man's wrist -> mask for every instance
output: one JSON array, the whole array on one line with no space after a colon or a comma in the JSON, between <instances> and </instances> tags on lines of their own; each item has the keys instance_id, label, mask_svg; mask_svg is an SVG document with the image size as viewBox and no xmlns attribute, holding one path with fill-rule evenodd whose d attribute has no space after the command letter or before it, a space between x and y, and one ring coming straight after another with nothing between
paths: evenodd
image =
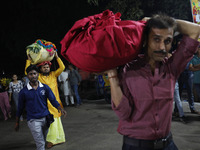
<instances>
[{"instance_id":1,"label":"man's wrist","mask_svg":"<svg viewBox=\"0 0 200 150\"><path fill-rule=\"evenodd\" d=\"M111 78L117 76L117 71L115 70L111 70L107 72L108 78Z\"/></svg>"},{"instance_id":2,"label":"man's wrist","mask_svg":"<svg viewBox=\"0 0 200 150\"><path fill-rule=\"evenodd\" d=\"M119 76L115 75L111 75L113 76L108 76L108 79L117 78Z\"/></svg>"},{"instance_id":3,"label":"man's wrist","mask_svg":"<svg viewBox=\"0 0 200 150\"><path fill-rule=\"evenodd\" d=\"M111 77L117 76L117 73L108 73L108 78L113 78Z\"/></svg>"}]
</instances>

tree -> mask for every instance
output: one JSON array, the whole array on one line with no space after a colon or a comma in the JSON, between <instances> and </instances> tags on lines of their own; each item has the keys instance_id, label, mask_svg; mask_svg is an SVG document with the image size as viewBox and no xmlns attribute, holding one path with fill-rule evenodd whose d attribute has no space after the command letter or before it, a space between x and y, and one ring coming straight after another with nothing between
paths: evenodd
<instances>
[{"instance_id":1,"label":"tree","mask_svg":"<svg viewBox=\"0 0 200 150\"><path fill-rule=\"evenodd\" d=\"M192 17L191 10L190 0L175 0L177 1L173 0L168 0L158 1L154 0L155 4L155 7L154 8L158 11L163 12L175 18L179 18L180 19L192 21Z\"/></svg>"},{"instance_id":2,"label":"tree","mask_svg":"<svg viewBox=\"0 0 200 150\"><path fill-rule=\"evenodd\" d=\"M122 14L122 19L126 19L137 20L141 19L146 16L150 16L153 14L160 12L165 13L173 17L186 20L192 21L191 8L190 4L190 0L164 0L122 0L124 1L118 0L108 0L110 1L102 0L87 0L90 5L93 5L99 7L102 11L106 9L111 9L114 13L119 12Z\"/></svg>"},{"instance_id":3,"label":"tree","mask_svg":"<svg viewBox=\"0 0 200 150\"><path fill-rule=\"evenodd\" d=\"M120 12L122 15L121 19L126 19L137 20L141 18L142 15L143 17L143 11L140 7L142 3L141 4L141 0L122 0L124 1L118 0L109 0L108 2L104 0L88 0L88 3L95 6L101 7L102 11L108 9L109 9L115 13Z\"/></svg>"}]
</instances>

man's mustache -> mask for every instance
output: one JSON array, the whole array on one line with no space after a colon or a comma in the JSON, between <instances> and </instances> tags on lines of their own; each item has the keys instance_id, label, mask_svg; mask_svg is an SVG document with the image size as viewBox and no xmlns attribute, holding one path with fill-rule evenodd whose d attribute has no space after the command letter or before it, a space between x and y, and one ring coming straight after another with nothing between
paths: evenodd
<instances>
[{"instance_id":1,"label":"man's mustache","mask_svg":"<svg viewBox=\"0 0 200 150\"><path fill-rule=\"evenodd\" d=\"M156 50L158 51L154 51L154 53L167 54L167 51L165 50Z\"/></svg>"}]
</instances>

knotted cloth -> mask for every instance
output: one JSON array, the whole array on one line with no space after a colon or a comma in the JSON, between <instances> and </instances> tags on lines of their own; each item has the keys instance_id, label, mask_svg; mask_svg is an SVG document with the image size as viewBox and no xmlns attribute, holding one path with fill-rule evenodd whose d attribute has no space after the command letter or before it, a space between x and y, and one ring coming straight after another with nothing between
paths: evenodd
<instances>
[{"instance_id":1,"label":"knotted cloth","mask_svg":"<svg viewBox=\"0 0 200 150\"><path fill-rule=\"evenodd\" d=\"M69 61L77 67L85 71L92 72L100 72L120 66L132 60L137 56L140 51L142 45L143 33L145 25L145 21L136 21L126 20L122 21L120 18L122 14L118 13L114 14L111 10L107 10L102 13L87 17L77 21L73 26L67 33L60 43L62 45L61 49L61 53L63 57Z\"/></svg>"}]
</instances>

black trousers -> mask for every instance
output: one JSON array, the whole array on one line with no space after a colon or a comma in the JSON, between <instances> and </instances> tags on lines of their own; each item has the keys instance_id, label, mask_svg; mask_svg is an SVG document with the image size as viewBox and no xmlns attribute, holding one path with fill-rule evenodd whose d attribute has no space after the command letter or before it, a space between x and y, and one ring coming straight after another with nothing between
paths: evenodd
<instances>
[{"instance_id":1,"label":"black trousers","mask_svg":"<svg viewBox=\"0 0 200 150\"><path fill-rule=\"evenodd\" d=\"M131 145L129 145L125 143L123 143L123 145L122 150L156 150L152 148L152 149L140 147L135 147ZM156 149L159 150L178 150L178 149L174 143L173 140L163 149Z\"/></svg>"}]
</instances>

